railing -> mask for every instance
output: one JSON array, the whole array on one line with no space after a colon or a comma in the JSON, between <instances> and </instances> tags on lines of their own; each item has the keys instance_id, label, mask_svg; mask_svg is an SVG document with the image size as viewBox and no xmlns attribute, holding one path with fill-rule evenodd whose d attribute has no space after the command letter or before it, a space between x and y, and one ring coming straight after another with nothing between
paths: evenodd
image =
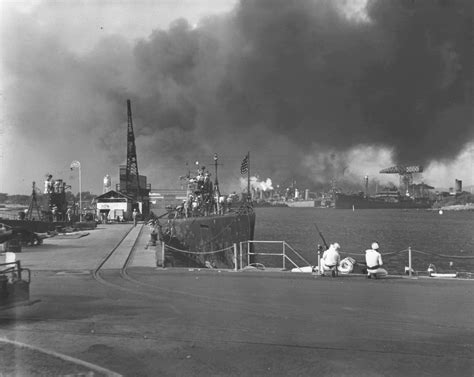
<instances>
[{"instance_id":1,"label":"railing","mask_svg":"<svg viewBox=\"0 0 474 377\"><path fill-rule=\"evenodd\" d=\"M185 250L176 248L161 241L161 249L160 253L161 263L162 267L165 268L165 254L166 250L179 253L197 256L198 255L204 256L205 255L209 255L223 253L227 252L232 253L233 270L236 271L238 270L237 246L235 243L231 246L222 249L216 250L206 251L202 252Z\"/></svg>"},{"instance_id":2,"label":"railing","mask_svg":"<svg viewBox=\"0 0 474 377\"><path fill-rule=\"evenodd\" d=\"M418 276L422 274L426 274L431 277L461 277L471 279L474 277L474 275L472 272L462 271L455 271L452 260L456 260L457 259L466 261L470 260L470 261L474 260L474 256L464 255L466 256L456 255L447 255L430 252L426 252L414 249L410 247L400 252L408 252L408 265L405 269L406 274L411 278L413 275ZM435 257L439 260L446 259L450 260L450 270L452 271L439 272L436 267L434 263L430 263L426 271L418 271L414 269L412 261L414 253L419 254Z\"/></svg>"},{"instance_id":3,"label":"railing","mask_svg":"<svg viewBox=\"0 0 474 377\"><path fill-rule=\"evenodd\" d=\"M240 242L238 248L236 243L224 249L201 252L191 252L187 250L180 250L173 247L162 242L161 247L157 254L159 254L163 262L165 258L165 249L186 254L203 255L207 254L228 253L232 256L232 269L235 271L241 270L248 266L270 268L280 268L288 271L287 264L296 269L306 266L312 266L311 263L285 241L264 241L255 240ZM416 277L428 276L435 277L453 277L469 279L474 279L474 274L468 269L474 265L474 255L449 255L417 250L411 247L399 251L382 253L382 257L384 264L389 270L393 270L393 259L390 263L390 258L400 258L404 260L405 269L405 273L409 278ZM433 257L423 263L430 264L426 270L422 269L418 270L420 261L412 258L414 254L418 254ZM281 251L274 252L274 250L267 252L262 252L263 246L258 250L254 250L254 245L268 245L273 246L277 245L281 246ZM366 269L365 262L355 261L359 268L356 274L366 274ZM364 253L341 252L341 258L347 256L364 257ZM252 257L260 257L258 263L251 261ZM464 268L459 268L459 261L464 261ZM281 260L281 267L277 265L277 260ZM270 263L261 264L265 260L270 260ZM447 259L449 262L449 267L445 266ZM318 257L318 272L320 263ZM440 265L438 270L437 266L439 261Z\"/></svg>"},{"instance_id":4,"label":"railing","mask_svg":"<svg viewBox=\"0 0 474 377\"><path fill-rule=\"evenodd\" d=\"M474 266L474 255L468 252L463 255L447 254L418 250L410 246L406 247L408 248L393 252L385 252L381 253L384 264L388 269L393 271L395 263L401 273L411 278L424 276L437 277L454 277L470 279L474 278L474 273L471 272ZM357 253L341 251L341 258L348 256L353 257L360 260L356 264L365 268L365 262L360 262L361 258L364 259L364 252ZM424 266L420 270L420 264Z\"/></svg>"},{"instance_id":5,"label":"railing","mask_svg":"<svg viewBox=\"0 0 474 377\"><path fill-rule=\"evenodd\" d=\"M240 242L239 255L240 253L240 269L244 268L244 252L247 256L247 266L251 265L250 258L251 260L251 256L263 256L267 257L272 256L277 257L281 257L282 261L282 269L286 271L286 264L287 260L294 268L301 268L295 261L302 262L307 266L311 263L305 259L301 254L292 247L285 241L270 241L250 240L248 241ZM282 251L278 253L257 252L253 251L251 246L256 244L276 244L281 245ZM292 259L288 254L288 252L292 253ZM246 250L243 249L246 245Z\"/></svg>"},{"instance_id":6,"label":"railing","mask_svg":"<svg viewBox=\"0 0 474 377\"><path fill-rule=\"evenodd\" d=\"M203 252L193 252L191 251L178 249L162 241L159 253L159 258L157 252L157 259L164 268L165 254L166 250L185 254L198 255L208 255L229 252L232 256L233 271L236 271L245 267L251 265L250 260L252 256L276 257L281 258L282 266L283 271L287 269L287 262L295 268L300 268L302 262L306 266L310 265L310 262L305 259L302 255L285 241L245 241L240 243L238 250L237 244L218 250L214 250ZM260 244L281 245L281 252L255 252L251 250L253 244ZM246 264L244 267L244 255L246 255Z\"/></svg>"}]
</instances>

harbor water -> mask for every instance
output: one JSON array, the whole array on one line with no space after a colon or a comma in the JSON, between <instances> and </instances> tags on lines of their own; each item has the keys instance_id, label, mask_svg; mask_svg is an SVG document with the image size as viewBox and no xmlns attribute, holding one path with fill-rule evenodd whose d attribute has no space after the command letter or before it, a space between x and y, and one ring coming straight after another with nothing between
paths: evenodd
<instances>
[{"instance_id":1,"label":"harbor water","mask_svg":"<svg viewBox=\"0 0 474 377\"><path fill-rule=\"evenodd\" d=\"M368 210L339 210L320 208L256 208L257 217L255 233L255 240L277 240L286 241L312 264L317 264L317 244L324 244L316 229L315 223L328 243L338 242L341 246L341 258L349 256L360 262L364 261L365 250L376 240L379 244L385 266L390 274L403 274L408 263L408 248L412 248L412 268L416 271L426 271L429 264L433 263L439 272L474 272L474 211L445 211L441 214L433 210L386 210L380 209ZM261 263L266 263L260 258Z\"/></svg>"}]
</instances>

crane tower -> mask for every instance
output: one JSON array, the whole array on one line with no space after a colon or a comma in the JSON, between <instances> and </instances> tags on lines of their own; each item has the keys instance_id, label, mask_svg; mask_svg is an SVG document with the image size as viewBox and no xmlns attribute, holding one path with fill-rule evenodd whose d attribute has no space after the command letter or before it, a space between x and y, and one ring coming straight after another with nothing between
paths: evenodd
<instances>
[{"instance_id":1,"label":"crane tower","mask_svg":"<svg viewBox=\"0 0 474 377\"><path fill-rule=\"evenodd\" d=\"M133 126L131 107L131 103L130 99L127 99L128 126L127 127L127 153L126 176L126 185L125 190L127 194L134 194L137 201L140 200L140 187L138 167L134 133Z\"/></svg>"},{"instance_id":2,"label":"crane tower","mask_svg":"<svg viewBox=\"0 0 474 377\"><path fill-rule=\"evenodd\" d=\"M413 175L417 173L423 173L423 167L419 165L407 166L398 165L392 167L386 168L381 170L380 173L385 174L398 174L400 179L400 190L403 190L407 194L409 194L409 189L413 184Z\"/></svg>"}]
</instances>

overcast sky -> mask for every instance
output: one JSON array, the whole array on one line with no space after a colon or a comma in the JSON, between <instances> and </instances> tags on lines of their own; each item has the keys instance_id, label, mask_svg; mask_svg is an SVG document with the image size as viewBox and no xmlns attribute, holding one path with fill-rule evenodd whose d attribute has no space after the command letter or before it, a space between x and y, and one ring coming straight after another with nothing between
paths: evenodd
<instances>
[{"instance_id":1,"label":"overcast sky","mask_svg":"<svg viewBox=\"0 0 474 377\"><path fill-rule=\"evenodd\" d=\"M468 37L472 30L472 3L468 0L450 1L372 1L288 0L230 1L225 0L75 1L6 1L1 2L0 85L1 90L0 147L0 192L29 194L32 180L41 183L48 172L69 182L77 192L78 174L69 170L71 160L81 161L83 190L101 194L103 176L108 173L117 184L118 166L126 162L127 99L131 99L139 169L154 187L179 187L179 178L196 161L209 167L214 153L220 154L219 178L224 190L239 190L240 162L249 150L251 154L251 171L263 181L284 186L295 180L300 188L327 187L335 177L341 186L362 185L364 176L384 182L397 177L380 175L379 170L397 164L421 164L426 168L422 180L437 187L453 187L455 177L468 186L474 183L474 136L472 90L472 49Z\"/></svg>"}]
</instances>

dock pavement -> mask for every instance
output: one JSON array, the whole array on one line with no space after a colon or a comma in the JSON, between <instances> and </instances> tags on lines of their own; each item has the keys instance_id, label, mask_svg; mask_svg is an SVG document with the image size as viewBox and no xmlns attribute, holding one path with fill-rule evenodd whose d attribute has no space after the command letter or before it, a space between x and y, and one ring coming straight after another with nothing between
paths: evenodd
<instances>
[{"instance_id":1,"label":"dock pavement","mask_svg":"<svg viewBox=\"0 0 474 377\"><path fill-rule=\"evenodd\" d=\"M131 224L112 224L100 226L84 235L48 238L41 246L25 248L18 256L23 266L32 269L31 296L32 305L0 310L0 375L13 376L103 376L453 376L474 376L474 288L472 280L410 279L401 276L371 281L360 276L320 277L304 273L156 268L154 261L154 248L145 248L149 235L146 227L132 229L117 254L123 257L129 247L136 242L136 251L125 280L113 273L121 264L120 258L114 259L103 277L118 286L105 285L93 279L92 272L130 229Z\"/></svg>"}]
</instances>

